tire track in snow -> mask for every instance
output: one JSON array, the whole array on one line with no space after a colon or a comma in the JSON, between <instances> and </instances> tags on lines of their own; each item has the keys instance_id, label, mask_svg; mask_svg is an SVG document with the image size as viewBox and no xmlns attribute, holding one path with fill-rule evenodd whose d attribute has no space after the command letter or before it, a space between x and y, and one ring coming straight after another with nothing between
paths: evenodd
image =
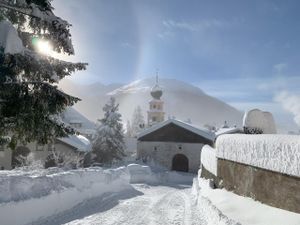
<instances>
[{"instance_id":1,"label":"tire track in snow","mask_svg":"<svg viewBox=\"0 0 300 225\"><path fill-rule=\"evenodd\" d=\"M94 199L87 201L68 211L53 217L44 219L33 225L56 225L60 224L71 225L83 225L87 224L92 225L161 225L205 225L202 218L193 206L191 194L191 188L187 188L166 186L133 185L135 194L126 192L110 195L105 198Z\"/></svg>"}]
</instances>

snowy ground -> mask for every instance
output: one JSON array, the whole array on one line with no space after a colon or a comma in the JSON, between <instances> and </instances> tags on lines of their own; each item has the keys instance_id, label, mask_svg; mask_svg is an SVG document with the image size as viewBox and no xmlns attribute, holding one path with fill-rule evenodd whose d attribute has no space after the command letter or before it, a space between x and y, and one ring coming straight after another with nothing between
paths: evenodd
<instances>
[{"instance_id":1,"label":"snowy ground","mask_svg":"<svg viewBox=\"0 0 300 225\"><path fill-rule=\"evenodd\" d=\"M6 171L0 172L0 225L49 225L68 224L72 225L87 224L100 225L113 224L149 224L166 225L170 224L225 225L280 225L284 224L295 225L300 225L300 215L261 204L251 199L238 196L225 190L213 189L209 188L208 181L195 178L193 174L164 171L153 171L147 166L133 164L115 169L104 170L97 168L63 171L56 169L32 171Z\"/></svg>"},{"instance_id":2,"label":"snowy ground","mask_svg":"<svg viewBox=\"0 0 300 225\"><path fill-rule=\"evenodd\" d=\"M106 225L113 225L122 224L126 225L143 224L147 225L154 224L160 225L175 224L193 224L197 225L206 224L197 210L196 211L195 202L191 195L191 186L177 185L161 185L153 186L145 184L134 184L132 190L113 194L109 194L92 200L87 201L72 209L58 216L54 216L34 223L34 225L55 225L62 224L77 225L81 224Z\"/></svg>"}]
</instances>

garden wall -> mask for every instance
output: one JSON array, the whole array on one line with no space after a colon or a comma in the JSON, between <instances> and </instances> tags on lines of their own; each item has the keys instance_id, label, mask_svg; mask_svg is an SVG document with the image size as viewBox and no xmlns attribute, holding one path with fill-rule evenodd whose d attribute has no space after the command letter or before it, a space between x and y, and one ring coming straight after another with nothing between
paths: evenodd
<instances>
[{"instance_id":1,"label":"garden wall","mask_svg":"<svg viewBox=\"0 0 300 225\"><path fill-rule=\"evenodd\" d=\"M215 172L206 162L202 163L202 167L201 176L206 178L213 179L216 187L223 187L240 195L250 197L263 203L276 207L299 213L300 213L300 136L294 135L256 135L234 134L223 135L217 138L215 151L217 162L217 176L214 177Z\"/></svg>"}]
</instances>

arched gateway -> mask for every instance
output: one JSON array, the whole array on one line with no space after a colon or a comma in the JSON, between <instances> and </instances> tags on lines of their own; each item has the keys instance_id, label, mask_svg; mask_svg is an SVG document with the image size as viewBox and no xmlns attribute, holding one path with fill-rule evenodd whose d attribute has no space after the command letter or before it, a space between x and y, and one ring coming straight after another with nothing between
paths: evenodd
<instances>
[{"instance_id":1,"label":"arched gateway","mask_svg":"<svg viewBox=\"0 0 300 225\"><path fill-rule=\"evenodd\" d=\"M172 164L172 170L180 171L184 172L188 172L189 170L189 166L188 166L189 164L188 159L185 155L181 154L177 154L173 157Z\"/></svg>"}]
</instances>

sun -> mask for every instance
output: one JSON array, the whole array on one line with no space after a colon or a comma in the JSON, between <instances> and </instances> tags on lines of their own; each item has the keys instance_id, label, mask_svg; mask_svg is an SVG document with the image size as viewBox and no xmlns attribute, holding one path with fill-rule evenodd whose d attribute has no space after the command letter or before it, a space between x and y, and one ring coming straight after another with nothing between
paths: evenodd
<instances>
[{"instance_id":1,"label":"sun","mask_svg":"<svg viewBox=\"0 0 300 225\"><path fill-rule=\"evenodd\" d=\"M51 55L53 52L53 47L50 43L49 41L43 40L36 37L32 39L32 43L35 47L38 52L45 55Z\"/></svg>"},{"instance_id":2,"label":"sun","mask_svg":"<svg viewBox=\"0 0 300 225\"><path fill-rule=\"evenodd\" d=\"M48 41L40 40L37 43L37 48L38 52L43 53L41 54L49 55L53 52L53 48L49 42Z\"/></svg>"}]
</instances>

